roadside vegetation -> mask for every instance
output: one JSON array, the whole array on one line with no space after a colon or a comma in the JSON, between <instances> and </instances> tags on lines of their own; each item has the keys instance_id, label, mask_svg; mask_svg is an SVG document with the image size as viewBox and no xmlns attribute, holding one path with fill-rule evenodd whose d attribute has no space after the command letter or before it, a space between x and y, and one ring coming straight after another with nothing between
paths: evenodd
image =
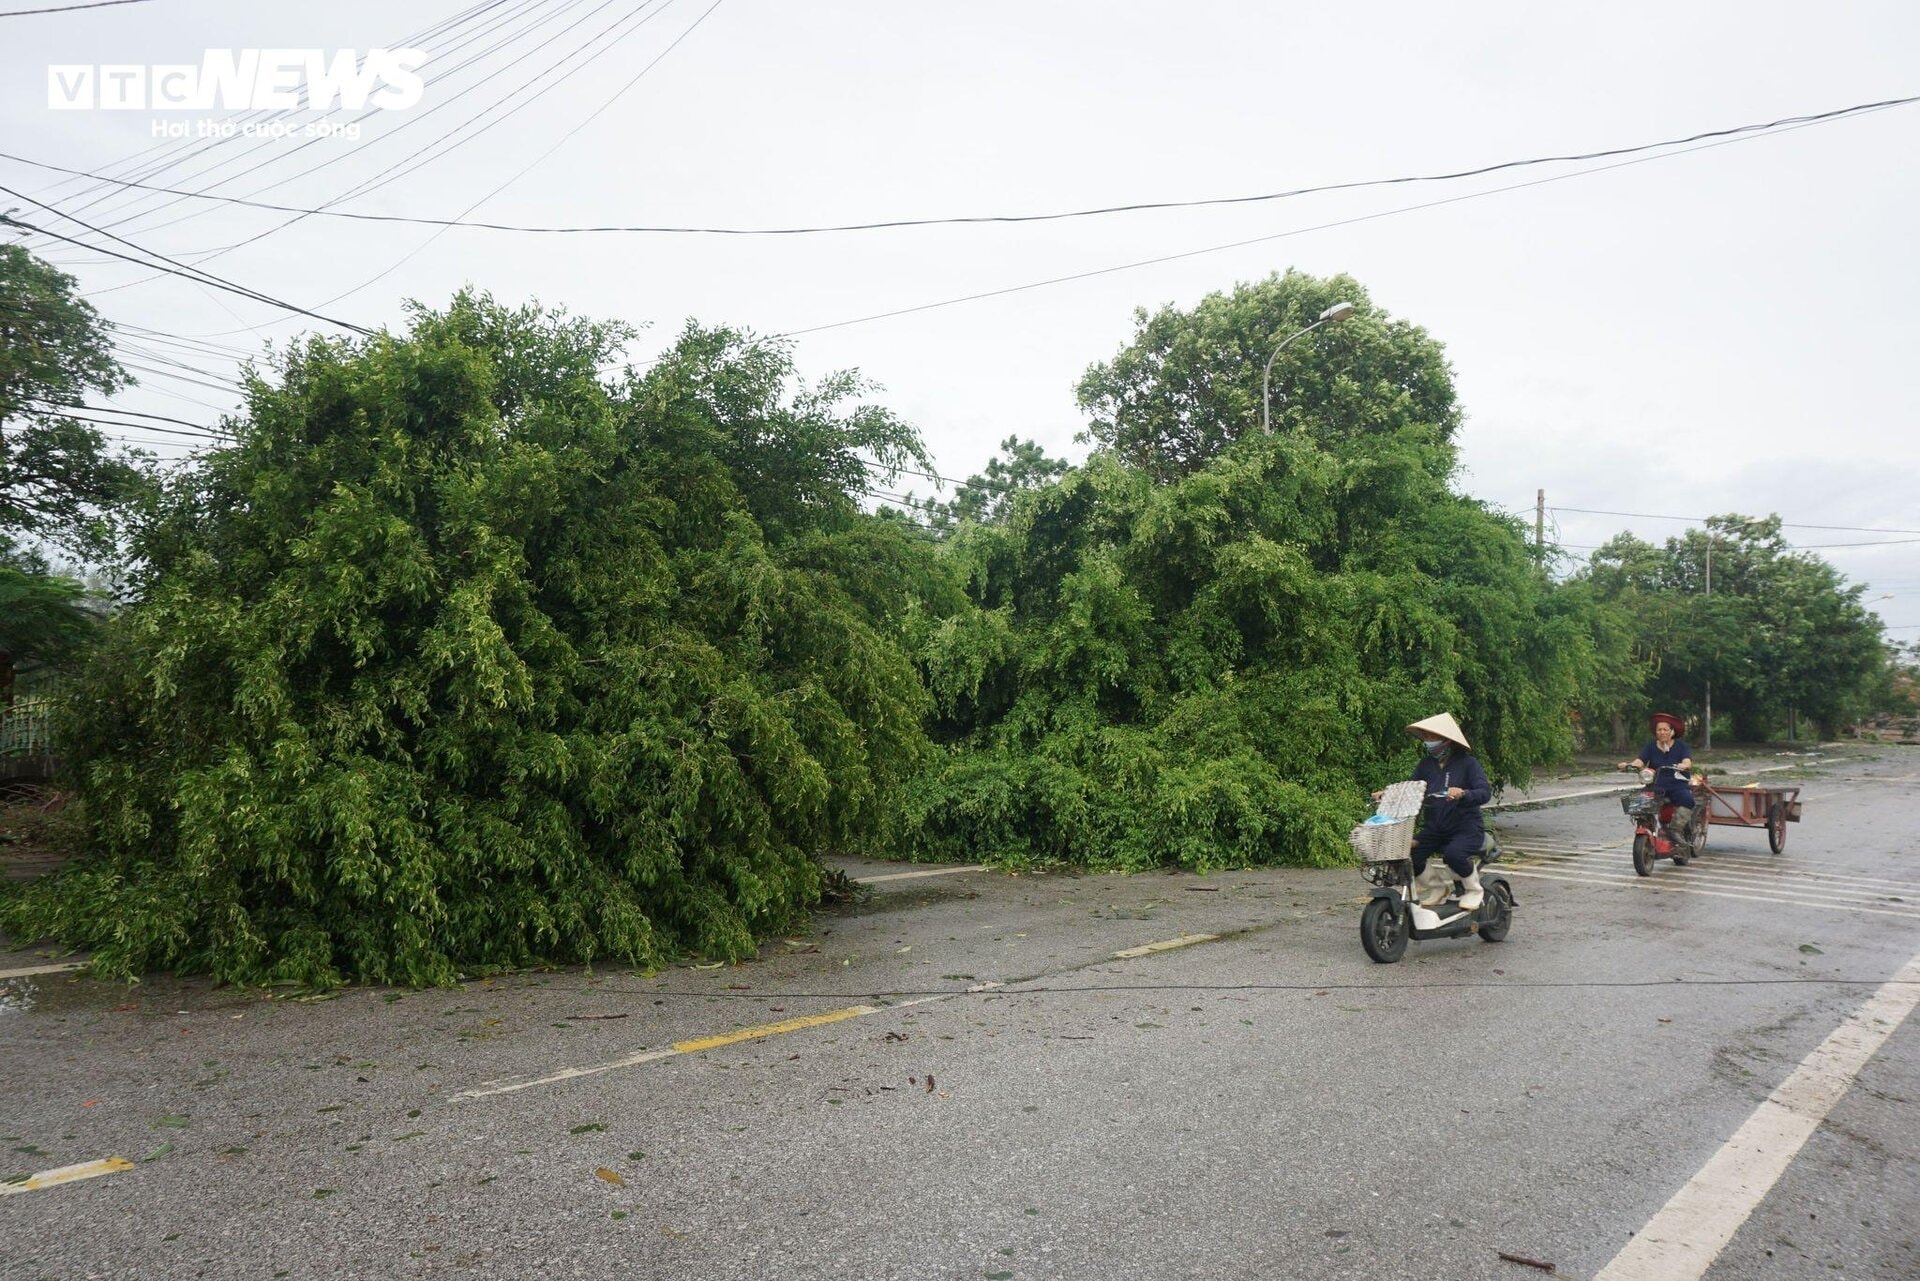
<instances>
[{"instance_id":1,"label":"roadside vegetation","mask_svg":"<svg viewBox=\"0 0 1920 1281\"><path fill-rule=\"evenodd\" d=\"M1513 784L1663 707L1695 714L1702 680L1744 735L1836 727L1911 698L1912 682L1851 584L1780 541L1778 521L1730 516L1658 548L1622 536L1569 577L1516 520L1460 493L1453 379L1437 340L1374 306L1356 281L1290 273L1140 317L1133 340L1079 383L1091 453L1075 466L1013 436L988 470L948 492L874 511L872 493L935 470L916 435L852 372L805 381L779 344L692 325L649 367L628 367L629 330L469 293L373 339L305 341L253 373L231 440L169 470L123 453L62 408L123 384L100 324L61 277L17 251L3 261L54 328L0 327L0 641L17 666L60 676L60 777L85 854L0 898L0 930L92 949L103 972L197 971L236 981L441 983L478 969L605 958L646 966L688 952L738 959L821 899L832 852L1137 868L1332 863L1369 787L1411 763L1405 723L1442 707L1459 715L1494 780ZM1274 334L1295 331L1337 300L1356 313L1275 364L1273 431L1260 431L1261 371ZM110 571L104 592L55 567L55 550ZM1695 584L1713 537L1712 604Z\"/></svg>"}]
</instances>

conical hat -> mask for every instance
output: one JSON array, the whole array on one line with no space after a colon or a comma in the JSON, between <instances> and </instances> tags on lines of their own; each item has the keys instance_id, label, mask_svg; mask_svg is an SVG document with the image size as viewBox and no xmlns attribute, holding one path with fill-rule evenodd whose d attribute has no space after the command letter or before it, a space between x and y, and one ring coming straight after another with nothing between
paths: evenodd
<instances>
[{"instance_id":1,"label":"conical hat","mask_svg":"<svg viewBox=\"0 0 1920 1281\"><path fill-rule=\"evenodd\" d=\"M1470 751L1470 745L1452 714L1444 712L1406 726L1409 732L1422 737L1442 738Z\"/></svg>"}]
</instances>

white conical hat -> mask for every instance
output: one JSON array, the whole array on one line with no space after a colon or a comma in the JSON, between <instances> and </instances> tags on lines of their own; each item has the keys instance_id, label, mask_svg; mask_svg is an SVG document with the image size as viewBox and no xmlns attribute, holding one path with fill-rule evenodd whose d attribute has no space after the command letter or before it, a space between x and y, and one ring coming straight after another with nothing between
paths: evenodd
<instances>
[{"instance_id":1,"label":"white conical hat","mask_svg":"<svg viewBox=\"0 0 1920 1281\"><path fill-rule=\"evenodd\" d=\"M1408 731L1420 736L1442 738L1471 751L1471 747L1453 716L1444 712L1406 726Z\"/></svg>"}]
</instances>

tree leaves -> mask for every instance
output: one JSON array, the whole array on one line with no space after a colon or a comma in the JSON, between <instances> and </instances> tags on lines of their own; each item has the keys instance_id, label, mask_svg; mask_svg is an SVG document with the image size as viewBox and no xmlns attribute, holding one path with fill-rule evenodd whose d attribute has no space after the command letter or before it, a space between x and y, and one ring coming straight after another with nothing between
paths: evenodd
<instances>
[{"instance_id":1,"label":"tree leaves","mask_svg":"<svg viewBox=\"0 0 1920 1281\"><path fill-rule=\"evenodd\" d=\"M822 851L881 849L899 808L890 801L923 753L925 693L893 630L933 571L931 548L857 508L870 459L892 465L920 457L912 431L855 399L864 388L849 375L796 391L786 355L725 331L693 329L647 377L605 381L625 331L467 295L442 314L419 312L408 336L305 344L253 392L239 442L178 475L140 535L140 601L117 620L75 702L85 713L69 738L71 764L94 821L95 858L0 905L7 929L87 945L106 971L201 970L239 981L446 983L464 968L612 958L645 967L687 949L736 960L818 899ZM862 559L843 540L901 567L892 594L855 588Z\"/></svg>"}]
</instances>

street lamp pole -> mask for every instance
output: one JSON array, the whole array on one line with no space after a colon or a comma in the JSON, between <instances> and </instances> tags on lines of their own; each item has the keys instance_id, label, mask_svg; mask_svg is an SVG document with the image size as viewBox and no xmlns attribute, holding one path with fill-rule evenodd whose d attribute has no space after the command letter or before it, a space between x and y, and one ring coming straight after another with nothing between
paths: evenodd
<instances>
[{"instance_id":1,"label":"street lamp pole","mask_svg":"<svg viewBox=\"0 0 1920 1281\"><path fill-rule=\"evenodd\" d=\"M1314 322L1280 342L1273 350L1266 362L1263 370L1262 405L1261 425L1263 433L1271 433L1270 417L1271 399L1271 371L1276 358L1289 345L1324 325L1337 323L1351 316L1355 310L1353 303L1341 301L1334 304L1325 309Z\"/></svg>"}]
</instances>

